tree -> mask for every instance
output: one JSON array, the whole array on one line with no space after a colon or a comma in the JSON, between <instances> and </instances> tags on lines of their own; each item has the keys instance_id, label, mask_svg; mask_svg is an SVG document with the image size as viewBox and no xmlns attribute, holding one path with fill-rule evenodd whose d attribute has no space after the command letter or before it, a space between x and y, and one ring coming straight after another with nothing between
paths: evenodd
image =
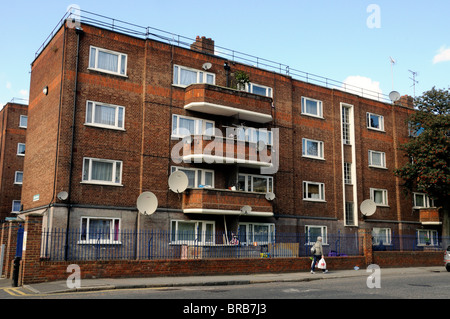
<instances>
[{"instance_id":1,"label":"tree","mask_svg":"<svg viewBox=\"0 0 450 319\"><path fill-rule=\"evenodd\" d=\"M424 92L422 96L415 98L414 102L417 112L413 113L409 118L410 130L415 137L401 147L406 153L411 160L402 167L395 170L394 172L396 176L400 177L405 181L404 186L410 191L417 191L425 193L434 200L437 207L442 207L443 211L443 236L450 236L450 94L449 90L438 90L433 87L431 90Z\"/></svg>"}]
</instances>

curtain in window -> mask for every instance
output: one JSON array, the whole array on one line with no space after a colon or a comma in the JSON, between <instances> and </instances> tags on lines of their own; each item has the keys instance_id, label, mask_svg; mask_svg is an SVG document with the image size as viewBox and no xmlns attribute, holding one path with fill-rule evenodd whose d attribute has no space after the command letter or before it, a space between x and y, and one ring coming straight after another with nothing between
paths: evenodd
<instances>
[{"instance_id":1,"label":"curtain in window","mask_svg":"<svg viewBox=\"0 0 450 319\"><path fill-rule=\"evenodd\" d=\"M383 192L381 191L374 191L374 202L378 204L382 204L383 202Z\"/></svg>"},{"instance_id":2,"label":"curtain in window","mask_svg":"<svg viewBox=\"0 0 450 319\"><path fill-rule=\"evenodd\" d=\"M191 119L181 118L179 120L179 134L183 135L186 133L186 129L190 134L190 135L194 135L195 133L195 121ZM185 130L180 130L180 129L184 129Z\"/></svg>"},{"instance_id":3,"label":"curtain in window","mask_svg":"<svg viewBox=\"0 0 450 319\"><path fill-rule=\"evenodd\" d=\"M111 225L111 220L95 219L90 219L89 222L89 238L92 239L110 239Z\"/></svg>"},{"instance_id":4,"label":"curtain in window","mask_svg":"<svg viewBox=\"0 0 450 319\"><path fill-rule=\"evenodd\" d=\"M315 101L307 100L305 101L306 107L306 113L311 114L313 114L318 115L317 104L319 104Z\"/></svg>"},{"instance_id":5,"label":"curtain in window","mask_svg":"<svg viewBox=\"0 0 450 319\"><path fill-rule=\"evenodd\" d=\"M371 160L372 158L371 164L377 166L383 166L382 163L382 157L381 153L377 153L373 152L371 154Z\"/></svg>"},{"instance_id":6,"label":"curtain in window","mask_svg":"<svg viewBox=\"0 0 450 319\"><path fill-rule=\"evenodd\" d=\"M108 162L92 161L92 169L91 178L92 180L105 181L111 182L112 178L113 164Z\"/></svg>"},{"instance_id":7,"label":"curtain in window","mask_svg":"<svg viewBox=\"0 0 450 319\"><path fill-rule=\"evenodd\" d=\"M106 70L113 72L118 72L118 55L112 54L107 52L99 51L98 52L98 68Z\"/></svg>"},{"instance_id":8,"label":"curtain in window","mask_svg":"<svg viewBox=\"0 0 450 319\"><path fill-rule=\"evenodd\" d=\"M115 107L105 106L107 105L96 105L95 110L95 123L114 126L115 124L115 111L116 111Z\"/></svg>"},{"instance_id":9,"label":"curtain in window","mask_svg":"<svg viewBox=\"0 0 450 319\"><path fill-rule=\"evenodd\" d=\"M189 70L183 69L181 69L180 72L180 84L183 85L189 85L195 83L197 83L197 72Z\"/></svg>"},{"instance_id":10,"label":"curtain in window","mask_svg":"<svg viewBox=\"0 0 450 319\"><path fill-rule=\"evenodd\" d=\"M310 184L307 186L308 190L308 198L315 199L320 199L319 185Z\"/></svg>"}]
</instances>

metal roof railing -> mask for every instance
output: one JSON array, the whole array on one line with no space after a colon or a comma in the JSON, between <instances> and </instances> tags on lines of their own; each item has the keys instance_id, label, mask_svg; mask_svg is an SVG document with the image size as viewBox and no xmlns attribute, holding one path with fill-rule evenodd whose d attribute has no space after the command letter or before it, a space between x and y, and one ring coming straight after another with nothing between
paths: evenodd
<instances>
[{"instance_id":1,"label":"metal roof railing","mask_svg":"<svg viewBox=\"0 0 450 319\"><path fill-rule=\"evenodd\" d=\"M169 44L190 49L190 46L196 39L187 37L152 27L145 27L117 19L98 14L77 8L69 8L68 10L37 51L35 55L36 59L66 20L72 21L78 21L82 23L89 24L116 32L144 39L152 39L165 42ZM278 73L305 82L321 86L346 92L382 102L392 103L388 95L325 77L292 68L288 65L230 49L215 45L215 50L214 55L221 57L230 61L240 63ZM74 11L70 9L75 9L75 14Z\"/></svg>"}]
</instances>

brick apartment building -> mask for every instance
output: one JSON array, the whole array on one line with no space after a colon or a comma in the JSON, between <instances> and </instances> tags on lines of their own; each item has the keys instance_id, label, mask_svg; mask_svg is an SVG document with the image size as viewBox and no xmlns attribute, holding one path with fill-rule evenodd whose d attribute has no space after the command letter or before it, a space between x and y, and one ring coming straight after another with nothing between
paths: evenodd
<instances>
[{"instance_id":1,"label":"brick apartment building","mask_svg":"<svg viewBox=\"0 0 450 319\"><path fill-rule=\"evenodd\" d=\"M143 36L86 22L75 28L65 22L37 54L32 64L27 145L22 193L23 213L43 213L44 227L75 228L84 233L90 228L107 227L113 233L120 229L160 229L170 231L174 237L184 230L202 231L207 234L213 231L231 231L240 235L241 242L270 241L276 232L311 233L324 236L334 233L355 233L360 228L370 228L388 242L392 234L417 234L418 230L437 235L440 226L421 224L418 208L432 205L424 194L403 195L401 181L393 176L393 170L407 160L398 147L410 138L406 119L413 111L411 99L405 96L398 102L380 101L296 79L292 76L239 62L217 54L214 40L199 36L186 47L177 42L147 35ZM140 215L135 205L139 195L147 190L157 196L158 208L152 215ZM185 192L177 193L169 188L169 177L175 171L183 171L190 180ZM375 214L365 217L358 208L365 199L371 199L377 204ZM239 89L237 71L245 71L250 81ZM200 242L209 241L204 235Z\"/></svg>"},{"instance_id":2,"label":"brick apartment building","mask_svg":"<svg viewBox=\"0 0 450 319\"><path fill-rule=\"evenodd\" d=\"M25 153L25 148L27 121L27 105L15 102L10 102L3 106L0 112L0 192L0 221L4 220L8 217L15 217L21 211L21 198L23 175L23 169Z\"/></svg>"}]
</instances>

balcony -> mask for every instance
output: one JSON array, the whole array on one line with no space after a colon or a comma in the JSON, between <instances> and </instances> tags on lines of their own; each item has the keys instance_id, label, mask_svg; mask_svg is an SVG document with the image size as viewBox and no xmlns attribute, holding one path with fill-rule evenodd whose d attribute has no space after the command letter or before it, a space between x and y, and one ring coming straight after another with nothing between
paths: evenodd
<instances>
[{"instance_id":1,"label":"balcony","mask_svg":"<svg viewBox=\"0 0 450 319\"><path fill-rule=\"evenodd\" d=\"M424 225L438 225L442 224L440 217L438 208L423 208L419 210L420 218L420 222Z\"/></svg>"},{"instance_id":2,"label":"balcony","mask_svg":"<svg viewBox=\"0 0 450 319\"><path fill-rule=\"evenodd\" d=\"M244 121L248 121L260 123L268 123L272 121L272 98L232 89L208 84L195 84L188 86L185 90L185 104L184 109L194 111L210 114L230 117L235 116Z\"/></svg>"},{"instance_id":3,"label":"balcony","mask_svg":"<svg viewBox=\"0 0 450 319\"><path fill-rule=\"evenodd\" d=\"M278 155L278 152L272 150L272 147L263 143L254 143L241 141L233 138L227 138L215 136L210 137L202 136L192 136L189 138L184 138L182 142L182 154L178 154L183 162L188 163L229 164L238 164L242 166L254 168L264 168L271 169L277 167L278 159L275 155Z\"/></svg>"},{"instance_id":4,"label":"balcony","mask_svg":"<svg viewBox=\"0 0 450 319\"><path fill-rule=\"evenodd\" d=\"M236 215L268 217L273 216L273 210L272 203L266 199L264 193L247 192L207 188L199 188L197 189L190 189L183 193L182 209L184 213L203 214ZM242 212L241 209L244 206L251 206L251 212Z\"/></svg>"}]
</instances>

